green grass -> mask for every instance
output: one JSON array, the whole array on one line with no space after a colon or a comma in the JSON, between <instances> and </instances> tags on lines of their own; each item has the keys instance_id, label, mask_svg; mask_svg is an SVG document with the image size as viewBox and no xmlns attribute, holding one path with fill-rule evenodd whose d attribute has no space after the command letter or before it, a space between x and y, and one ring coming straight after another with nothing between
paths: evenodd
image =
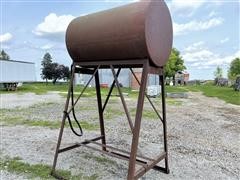
<instances>
[{"instance_id":1,"label":"green grass","mask_svg":"<svg viewBox=\"0 0 240 180\"><path fill-rule=\"evenodd\" d=\"M17 91L7 91L3 89L0 90L0 93L26 93L31 92L37 94L45 94L49 91L66 91L68 90L67 83L61 83L54 85L51 83L45 84L47 83L25 83L27 84L23 84L20 88L19 86Z\"/></svg>"},{"instance_id":2,"label":"green grass","mask_svg":"<svg viewBox=\"0 0 240 180\"><path fill-rule=\"evenodd\" d=\"M234 91L233 88L227 87L221 87L215 86L208 84L207 85L203 85L190 87L194 90L196 89L202 92L203 92L204 95L210 97L216 97L225 101L225 102L237 105L240 105L240 92ZM189 89L190 91L192 90L190 89Z\"/></svg>"},{"instance_id":3,"label":"green grass","mask_svg":"<svg viewBox=\"0 0 240 180\"><path fill-rule=\"evenodd\" d=\"M189 90L184 86L166 86L166 92L168 93L183 92L188 92Z\"/></svg>"},{"instance_id":4,"label":"green grass","mask_svg":"<svg viewBox=\"0 0 240 180\"><path fill-rule=\"evenodd\" d=\"M60 128L60 126L61 122L57 121L48 121L32 120L28 120L24 119L21 117L11 117L3 116L2 112L1 115L1 119L0 117L1 123L3 123L5 125L13 125L11 126L19 125L30 126L47 127L52 129L56 129ZM90 123L86 121L80 121L80 124L83 129L91 131L97 130L99 129L99 125L97 124ZM76 123L74 122L72 122L73 126L77 128L78 127ZM69 124L66 120L66 127L69 127Z\"/></svg>"},{"instance_id":5,"label":"green grass","mask_svg":"<svg viewBox=\"0 0 240 180\"><path fill-rule=\"evenodd\" d=\"M209 97L216 97L225 101L228 103L240 105L240 93L233 90L233 88L227 87L221 87L215 86L209 83L207 84L202 85L182 86L166 86L166 92L190 92L188 91L196 92L201 91L205 95ZM68 89L68 83L56 83L58 84L54 85L51 83L45 84L47 83L26 83L28 84L24 84L21 88L20 86L17 91L10 91L0 90L0 93L25 93L30 92L38 94L44 94L48 92L49 91L58 91L61 95L66 96ZM122 88L122 93L127 93L129 98L133 98L136 99L138 95L138 91L133 91L129 88ZM87 88L85 93L84 93L83 97L95 97L96 93L94 88ZM102 88L101 91L102 96L104 97L108 94L109 88ZM80 92L82 90L83 86L76 86L75 88L76 92ZM117 95L118 93L117 89L115 87L112 93L113 95Z\"/></svg>"},{"instance_id":6,"label":"green grass","mask_svg":"<svg viewBox=\"0 0 240 180\"><path fill-rule=\"evenodd\" d=\"M142 114L144 118L151 119L158 119L157 115L153 109L149 110L148 109L144 109L143 114ZM131 116L134 117L136 113L136 108L131 108L130 111Z\"/></svg>"},{"instance_id":7,"label":"green grass","mask_svg":"<svg viewBox=\"0 0 240 180\"><path fill-rule=\"evenodd\" d=\"M17 91L7 91L4 89L0 89L0 94L8 93L12 94L19 93L17 94L28 93L34 93L38 95L45 94L50 91L56 91L60 93L62 95L66 96L66 95L68 91L68 83L58 83L54 85L51 83L26 83L19 87L18 87ZM95 95L95 88L87 88L85 92L85 96L87 96L87 97ZM83 86L77 85L78 86L74 86L74 88L76 92L80 92L83 88Z\"/></svg>"},{"instance_id":8,"label":"green grass","mask_svg":"<svg viewBox=\"0 0 240 180\"><path fill-rule=\"evenodd\" d=\"M176 100L171 98L167 98L166 101L167 104L170 105L177 106L181 106L182 105L182 101Z\"/></svg>"},{"instance_id":9,"label":"green grass","mask_svg":"<svg viewBox=\"0 0 240 180\"><path fill-rule=\"evenodd\" d=\"M5 158L0 158L0 168L1 170L5 170L9 172L23 175L31 179L39 178L42 179L55 179L50 175L51 169L51 167L47 165L39 164L37 164L31 165L22 161L21 158L17 157L15 158L3 157ZM93 180L97 179L97 175L87 176L80 175L76 176L72 176L70 171L64 170L57 170L56 173L61 176L67 179L78 180L80 179Z\"/></svg>"},{"instance_id":10,"label":"green grass","mask_svg":"<svg viewBox=\"0 0 240 180\"><path fill-rule=\"evenodd\" d=\"M179 86L171 87L167 86L166 89L167 92L190 92L188 91L195 92L203 92L203 96L204 95L208 97L216 97L220 99L225 101L225 102L237 105L240 105L240 92L234 91L233 88L229 87L222 87L216 86L210 83L202 85L183 86Z\"/></svg>"},{"instance_id":11,"label":"green grass","mask_svg":"<svg viewBox=\"0 0 240 180\"><path fill-rule=\"evenodd\" d=\"M125 114L123 111L122 103L121 105L120 103L121 108L119 109L112 108L110 105L106 106L106 108L104 112L104 118L108 120L111 119L115 118L113 117L124 116Z\"/></svg>"},{"instance_id":12,"label":"green grass","mask_svg":"<svg viewBox=\"0 0 240 180\"><path fill-rule=\"evenodd\" d=\"M38 95L45 94L50 91L55 91L59 92L59 94L65 97L67 96L68 88L68 83L58 83L54 85L50 82L48 84L46 83L24 83L20 88L19 86L17 91L7 91L4 89L0 89L0 94L4 94L8 93L13 94L19 93L17 94L28 93L34 93ZM85 91L82 97L95 97L96 95L96 91L94 87L88 87ZM129 96L133 97L137 96L137 92L132 92L130 88L122 88L122 92L125 93L129 94ZM75 96L77 97L78 93L79 95L83 88L83 86L78 85L73 87L76 93ZM101 93L104 98L108 93L109 89L110 88L101 88ZM114 88L112 94L113 96L118 95L118 91L117 88Z\"/></svg>"},{"instance_id":13,"label":"green grass","mask_svg":"<svg viewBox=\"0 0 240 180\"><path fill-rule=\"evenodd\" d=\"M84 158L89 159L91 159L99 163L104 164L112 165L116 165L116 162L110 159L105 157L97 156L86 154L85 153Z\"/></svg>"}]
</instances>

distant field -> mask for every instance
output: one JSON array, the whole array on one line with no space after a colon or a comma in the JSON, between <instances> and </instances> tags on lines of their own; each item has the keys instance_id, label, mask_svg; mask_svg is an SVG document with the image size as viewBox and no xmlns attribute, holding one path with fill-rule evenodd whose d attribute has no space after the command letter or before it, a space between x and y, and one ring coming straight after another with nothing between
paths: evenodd
<instances>
[{"instance_id":1,"label":"distant field","mask_svg":"<svg viewBox=\"0 0 240 180\"><path fill-rule=\"evenodd\" d=\"M45 94L49 91L57 91L62 95L66 95L66 94L68 91L68 84L66 83L58 83L55 85L54 85L51 83L45 84L47 83L27 83L22 86L18 87L18 90L16 91L7 91L3 89L0 90L0 93L29 93L29 92L37 94ZM95 96L96 92L95 93L95 88L89 87L85 90L84 96L86 97L90 97ZM137 92L133 92L130 88L122 88L122 92L124 93L128 93L131 96L136 96L137 94ZM74 90L77 92L81 92L81 91L83 88L83 86L78 85L74 87ZM103 95L107 95L109 89L107 88L102 88L101 94L102 93ZM111 95L115 95L119 93L115 87Z\"/></svg>"},{"instance_id":2,"label":"distant field","mask_svg":"<svg viewBox=\"0 0 240 180\"><path fill-rule=\"evenodd\" d=\"M210 97L216 97L225 101L232 104L240 105L240 93L233 90L233 88L227 87L220 87L209 84L208 84L203 85L181 86L172 87L174 86L167 86L166 89L167 92L203 92L204 95ZM67 83L59 83L55 85L51 83L45 84L47 83L28 83L18 88L18 91L14 92L15 91L10 91L0 90L0 93L25 93L30 92L38 94L44 94L48 92L49 91L57 91L61 94L65 96L68 89ZM128 94L132 97L136 97L138 92L134 91L133 90L132 92L130 88L123 88L123 92ZM83 96L88 96L90 97L95 96L95 89L93 88L87 88L86 92ZM108 89L109 88L104 88L103 87L102 92L103 95L107 95ZM79 92L81 91L83 87L81 86L76 86L75 89L78 93ZM114 89L113 94L118 94L117 89Z\"/></svg>"},{"instance_id":3,"label":"distant field","mask_svg":"<svg viewBox=\"0 0 240 180\"><path fill-rule=\"evenodd\" d=\"M223 100L228 103L239 105L240 105L240 92L234 91L233 88L227 87L223 87L215 86L211 84L207 84L203 85L199 85L185 86L179 87L181 86L173 87L167 87L167 92L190 92L188 91L197 92L203 92L204 95L210 97L216 97Z\"/></svg>"}]
</instances>

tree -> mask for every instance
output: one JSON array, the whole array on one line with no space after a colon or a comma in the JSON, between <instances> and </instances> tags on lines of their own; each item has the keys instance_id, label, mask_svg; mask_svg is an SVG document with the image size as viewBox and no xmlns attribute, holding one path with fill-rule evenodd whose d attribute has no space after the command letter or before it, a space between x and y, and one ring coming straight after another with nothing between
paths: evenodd
<instances>
[{"instance_id":1,"label":"tree","mask_svg":"<svg viewBox=\"0 0 240 180\"><path fill-rule=\"evenodd\" d=\"M42 67L42 71L41 75L42 79L45 79L47 83L47 80L51 80L52 78L52 69L53 71L52 62L52 58L50 54L48 53L46 53L43 57L43 59L41 63Z\"/></svg>"},{"instance_id":2,"label":"tree","mask_svg":"<svg viewBox=\"0 0 240 180\"><path fill-rule=\"evenodd\" d=\"M63 65L59 65L58 63L52 63L52 77L53 83L54 85L57 81L58 80L62 79L64 80L68 80L70 76L70 72L68 67Z\"/></svg>"},{"instance_id":3,"label":"tree","mask_svg":"<svg viewBox=\"0 0 240 180\"><path fill-rule=\"evenodd\" d=\"M229 80L230 79L236 79L237 76L240 76L240 58L236 58L231 62L230 67L228 73Z\"/></svg>"},{"instance_id":4,"label":"tree","mask_svg":"<svg viewBox=\"0 0 240 180\"><path fill-rule=\"evenodd\" d=\"M1 50L0 57L1 60L10 60L10 56L3 50Z\"/></svg>"},{"instance_id":5,"label":"tree","mask_svg":"<svg viewBox=\"0 0 240 180\"><path fill-rule=\"evenodd\" d=\"M186 69L186 67L184 65L184 61L182 57L180 56L180 52L175 48L173 48L170 55L169 59L166 65L165 66L165 77L168 77L173 79L173 83L175 86L175 75L178 71L182 71Z\"/></svg>"},{"instance_id":6,"label":"tree","mask_svg":"<svg viewBox=\"0 0 240 180\"><path fill-rule=\"evenodd\" d=\"M47 83L49 81L47 80L52 80L53 67L52 64L53 63L45 65L42 69L42 75L41 73L42 78L46 80Z\"/></svg>"},{"instance_id":7,"label":"tree","mask_svg":"<svg viewBox=\"0 0 240 180\"><path fill-rule=\"evenodd\" d=\"M43 55L43 59L41 63L41 64L43 67L48 65L52 63L52 57L50 53L45 53L44 57Z\"/></svg>"},{"instance_id":8,"label":"tree","mask_svg":"<svg viewBox=\"0 0 240 180\"><path fill-rule=\"evenodd\" d=\"M53 69L52 74L52 81L54 85L58 79L62 79L62 70L63 66L62 68L63 65L59 65L58 63L52 63L52 71Z\"/></svg>"},{"instance_id":9,"label":"tree","mask_svg":"<svg viewBox=\"0 0 240 180\"><path fill-rule=\"evenodd\" d=\"M223 72L222 67L221 69L218 65L216 69L214 72L215 79L218 78L222 78L223 76Z\"/></svg>"},{"instance_id":10,"label":"tree","mask_svg":"<svg viewBox=\"0 0 240 180\"><path fill-rule=\"evenodd\" d=\"M65 80L69 80L70 78L70 72L69 67L65 66L64 66L62 70L62 79Z\"/></svg>"},{"instance_id":11,"label":"tree","mask_svg":"<svg viewBox=\"0 0 240 180\"><path fill-rule=\"evenodd\" d=\"M42 73L41 75L44 80L45 78L47 83L47 80L52 80L53 84L56 84L57 80L63 79L64 80L68 80L70 77L70 72L69 67L62 65L59 64L55 62L52 62L52 56L48 53L46 53L43 58L42 63L41 61L42 67Z\"/></svg>"}]
</instances>

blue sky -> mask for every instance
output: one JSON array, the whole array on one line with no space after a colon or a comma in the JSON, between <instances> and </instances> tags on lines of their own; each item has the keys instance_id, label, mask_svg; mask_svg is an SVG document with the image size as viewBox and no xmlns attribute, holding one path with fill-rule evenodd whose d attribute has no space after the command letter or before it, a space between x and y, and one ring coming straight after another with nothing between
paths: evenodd
<instances>
[{"instance_id":1,"label":"blue sky","mask_svg":"<svg viewBox=\"0 0 240 180\"><path fill-rule=\"evenodd\" d=\"M12 57L10 59L34 62L36 63L37 77L40 81L40 76L41 60L45 52L49 52L52 56L54 61L62 64L71 65L71 60L65 47L64 35L67 26L73 18L95 12L133 2L129 0L122 0L116 1L112 0L98 1L93 0L85 1L67 1L45 0L41 1L37 0L1 0L1 12L0 16L1 22L1 30L0 35L1 49L3 49ZM218 65L223 68L225 77L231 60L236 57L240 57L240 47L239 43L240 37L239 33L240 29L240 4L238 0L233 1L229 0L221 1L193 0L168 0L167 3L172 16L174 29L174 41L173 46L180 51L187 67L187 70L190 74L190 79L212 79L214 71Z\"/></svg>"}]
</instances>

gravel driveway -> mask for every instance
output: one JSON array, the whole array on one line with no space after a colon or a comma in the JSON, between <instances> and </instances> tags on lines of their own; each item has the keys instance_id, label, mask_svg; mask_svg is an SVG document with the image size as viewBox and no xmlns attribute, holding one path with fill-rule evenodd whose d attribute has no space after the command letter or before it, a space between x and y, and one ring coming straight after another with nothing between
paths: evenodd
<instances>
[{"instance_id":1,"label":"gravel driveway","mask_svg":"<svg viewBox=\"0 0 240 180\"><path fill-rule=\"evenodd\" d=\"M146 173L142 179L152 180L161 179L240 179L240 168L239 164L240 154L240 106L228 104L219 99L206 97L199 93L189 93L189 99L176 99L182 103L177 105L171 104L167 104L168 139L170 174L167 175L153 170ZM29 126L25 125L19 125L15 126L2 123L1 128L1 156L20 157L22 161L32 164L44 164L51 165L52 163L59 129L54 128ZM125 179L128 166L127 162L102 155L84 148L80 148L60 154L58 164L59 169L71 170L72 175L84 174L86 176L97 175L97 179ZM64 105L64 98L56 94L38 95L34 95L30 104L28 101L18 102L33 96L32 94L14 95L9 95L5 94L0 96L2 102L12 99L10 104L6 106L2 106L2 122L16 116L30 120L45 120L55 122L60 122ZM131 136L127 121L125 116L120 108L120 100L114 98L108 106L109 110L105 123L106 129L107 143L112 146L123 148L128 150L131 143ZM145 117L142 122L141 137L139 148L139 154L146 153L151 156L156 156L162 149L162 141L161 122L153 118ZM98 123L97 117L96 102L96 98L84 98L77 107L78 111L77 115L80 119L94 124ZM62 146L66 146L75 142L97 136L99 132L98 130L84 131L84 137L78 138L71 133L70 129L65 128ZM1 179L27 179L27 174L16 174L4 171L1 171ZM134 108L136 101L132 99L128 98L127 103L130 108ZM98 161L97 156L103 157L107 162ZM144 107L150 112L151 108L147 102ZM16 101L18 108L14 107ZM158 99L154 99L156 104Z\"/></svg>"},{"instance_id":2,"label":"gravel driveway","mask_svg":"<svg viewBox=\"0 0 240 180\"><path fill-rule=\"evenodd\" d=\"M61 96L57 93L56 92L52 92L44 95L37 95L33 93L19 94L0 94L0 109L8 109L19 108L28 107L35 104L39 103L48 102L52 102L57 101L59 100Z\"/></svg>"}]
</instances>

